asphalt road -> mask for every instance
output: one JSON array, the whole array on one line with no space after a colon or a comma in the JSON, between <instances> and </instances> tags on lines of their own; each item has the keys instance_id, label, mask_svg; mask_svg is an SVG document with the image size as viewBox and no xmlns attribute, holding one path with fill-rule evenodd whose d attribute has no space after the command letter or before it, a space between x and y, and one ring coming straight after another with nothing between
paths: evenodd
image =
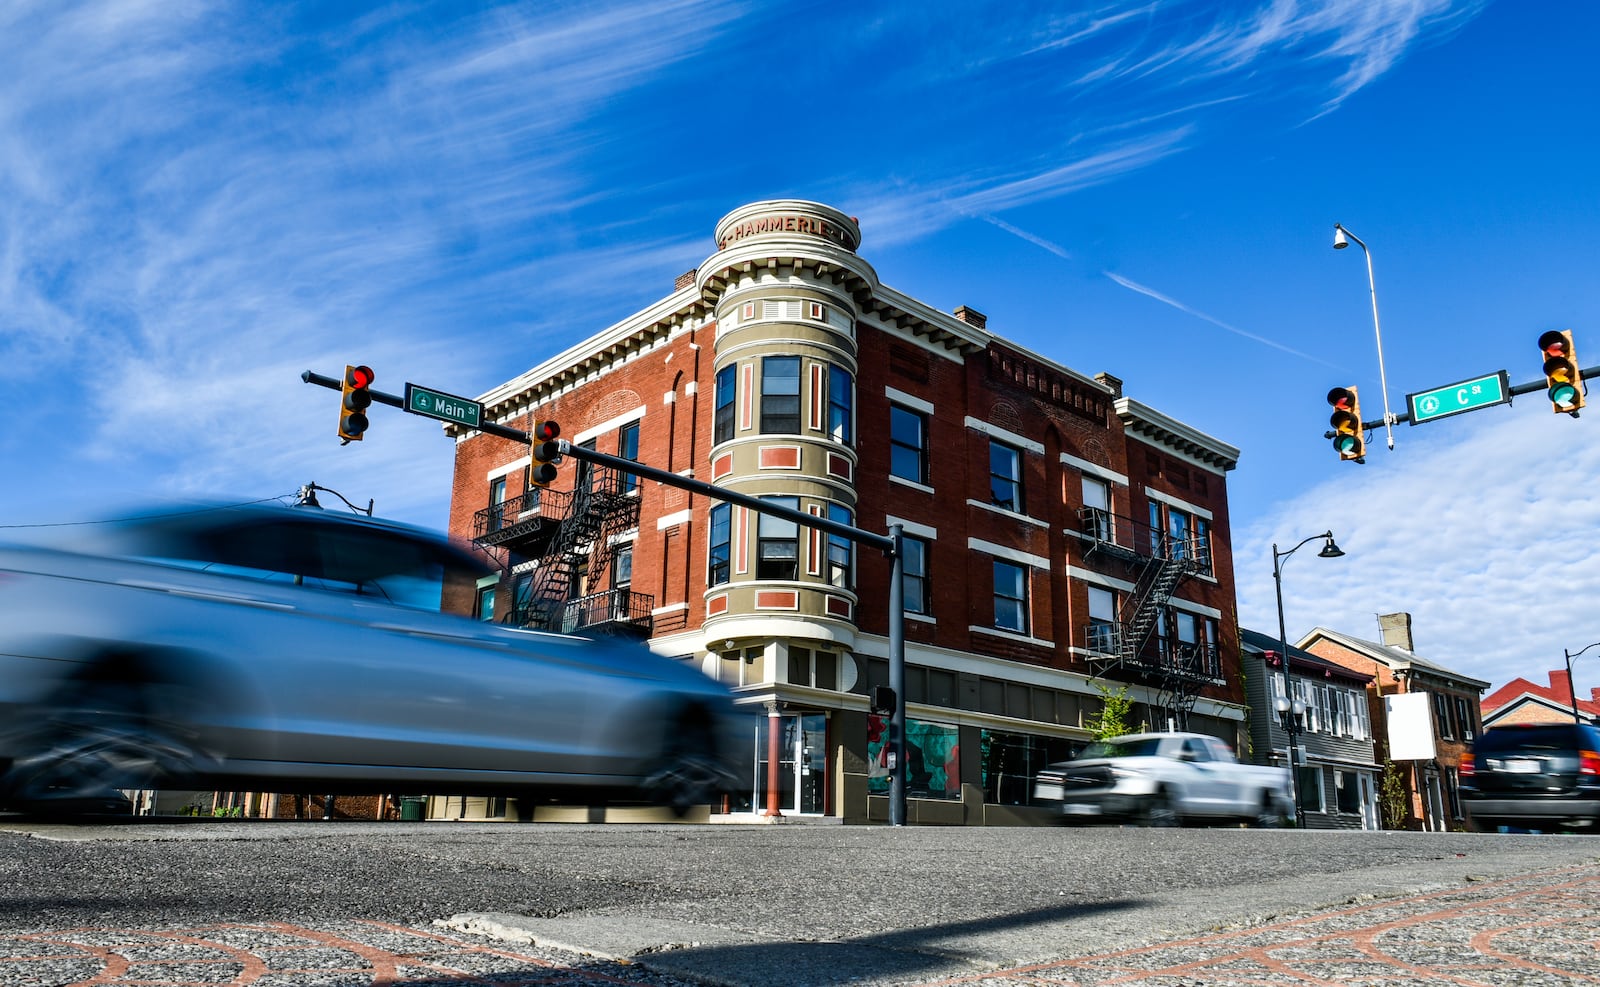
<instances>
[{"instance_id":1,"label":"asphalt road","mask_svg":"<svg viewBox=\"0 0 1600 987\"><path fill-rule=\"evenodd\" d=\"M1542 901L1538 889L1600 879L1600 837L1234 830L868 828L825 825L716 826L574 826L217 822L68 826L0 819L0 932L20 936L71 929L170 930L235 926L360 939L352 929L429 930L454 942L489 943L532 957L626 958L596 980L670 978L729 984L792 985L842 982L930 982L1094 956L1150 950L1407 900L1474 894L1487 901L1535 873L1526 901Z\"/></svg>"}]
</instances>

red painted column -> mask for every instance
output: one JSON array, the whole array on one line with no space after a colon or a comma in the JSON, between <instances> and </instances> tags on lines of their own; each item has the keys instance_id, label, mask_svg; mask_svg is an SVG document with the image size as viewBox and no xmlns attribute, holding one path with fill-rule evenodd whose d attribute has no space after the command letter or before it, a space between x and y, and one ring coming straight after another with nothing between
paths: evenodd
<instances>
[{"instance_id":1,"label":"red painted column","mask_svg":"<svg viewBox=\"0 0 1600 987\"><path fill-rule=\"evenodd\" d=\"M780 805L781 773L781 716L778 705L774 703L768 705L769 727L768 732L767 807L763 817L781 817Z\"/></svg>"}]
</instances>

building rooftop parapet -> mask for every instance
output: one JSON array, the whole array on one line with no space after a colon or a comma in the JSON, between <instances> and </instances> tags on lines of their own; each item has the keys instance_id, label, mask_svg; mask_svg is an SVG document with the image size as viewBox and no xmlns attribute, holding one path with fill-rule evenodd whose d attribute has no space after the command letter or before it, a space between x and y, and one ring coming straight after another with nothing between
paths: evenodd
<instances>
[{"instance_id":1,"label":"building rooftop parapet","mask_svg":"<svg viewBox=\"0 0 1600 987\"><path fill-rule=\"evenodd\" d=\"M988 348L990 374L1009 381L1015 386L1032 393L1042 400L1105 427L1109 425L1108 414L1112 404L1112 393L1104 383L1091 379L1013 345L1008 340L1003 346L996 340Z\"/></svg>"}]
</instances>

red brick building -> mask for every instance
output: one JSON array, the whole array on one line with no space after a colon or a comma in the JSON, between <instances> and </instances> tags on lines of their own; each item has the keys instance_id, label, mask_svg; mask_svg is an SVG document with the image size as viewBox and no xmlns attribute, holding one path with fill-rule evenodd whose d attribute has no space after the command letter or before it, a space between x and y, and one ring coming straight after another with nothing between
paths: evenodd
<instances>
[{"instance_id":1,"label":"red brick building","mask_svg":"<svg viewBox=\"0 0 1600 987\"><path fill-rule=\"evenodd\" d=\"M541 420L559 421L563 439L879 533L898 522L906 533L905 586L910 819L958 823L996 821L1031 798L1030 775L1086 739L1104 688L1129 687L1135 726L1181 724L1238 742L1243 713L1226 479L1239 451L1127 396L1115 376L1086 376L991 333L982 314L965 307L946 314L886 286L857 250L862 235L854 219L818 203L785 199L742 206L717 223L714 252L666 297L480 397L491 420L531 431ZM887 683L889 562L878 551L660 483L566 462L550 490L528 485L529 447L458 428L450 530L496 557L501 575L447 592L446 608L539 628L637 633L658 653L691 662L737 689L748 705L779 719L780 811L857 820L884 815L880 723L867 709L871 686ZM751 730L751 791L724 808L736 812L766 809L767 729Z\"/></svg>"}]
</instances>

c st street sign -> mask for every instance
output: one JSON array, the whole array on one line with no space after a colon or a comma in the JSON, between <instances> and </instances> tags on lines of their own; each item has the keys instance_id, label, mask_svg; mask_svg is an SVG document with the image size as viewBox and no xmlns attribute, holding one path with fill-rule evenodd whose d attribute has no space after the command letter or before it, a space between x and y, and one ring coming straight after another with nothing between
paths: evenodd
<instances>
[{"instance_id":1,"label":"c st street sign","mask_svg":"<svg viewBox=\"0 0 1600 987\"><path fill-rule=\"evenodd\" d=\"M407 382L405 393L405 411L475 428L480 426L483 412L483 405L476 401L440 392Z\"/></svg>"},{"instance_id":2,"label":"c st street sign","mask_svg":"<svg viewBox=\"0 0 1600 987\"><path fill-rule=\"evenodd\" d=\"M1414 425L1482 408L1510 402L1510 389L1507 372L1502 371L1413 394L1407 396L1410 413L1409 424Z\"/></svg>"}]
</instances>

